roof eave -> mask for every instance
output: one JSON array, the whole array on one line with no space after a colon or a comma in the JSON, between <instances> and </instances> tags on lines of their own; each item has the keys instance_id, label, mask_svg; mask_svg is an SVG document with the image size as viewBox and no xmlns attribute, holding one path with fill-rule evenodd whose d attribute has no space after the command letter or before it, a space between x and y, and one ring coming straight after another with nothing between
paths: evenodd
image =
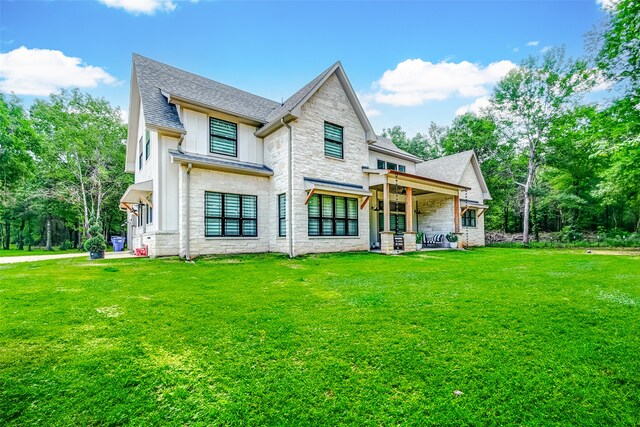
<instances>
[{"instance_id":1,"label":"roof eave","mask_svg":"<svg viewBox=\"0 0 640 427\"><path fill-rule=\"evenodd\" d=\"M253 133L256 137L263 138L269 135L279 129L282 125L283 119L286 124L298 118L298 116L294 115L289 111L288 111L273 120L257 130Z\"/></svg>"},{"instance_id":2,"label":"roof eave","mask_svg":"<svg viewBox=\"0 0 640 427\"><path fill-rule=\"evenodd\" d=\"M411 161L415 163L419 163L424 161L418 157L409 154L401 153L378 146L374 145L370 145L369 150L389 155Z\"/></svg>"},{"instance_id":3,"label":"roof eave","mask_svg":"<svg viewBox=\"0 0 640 427\"><path fill-rule=\"evenodd\" d=\"M242 119L247 124L255 126L266 124L265 122L258 118L242 114L206 104L162 90L161 92L167 99L168 103L178 105L182 107L188 107L190 106L210 111L214 111Z\"/></svg>"}]
</instances>

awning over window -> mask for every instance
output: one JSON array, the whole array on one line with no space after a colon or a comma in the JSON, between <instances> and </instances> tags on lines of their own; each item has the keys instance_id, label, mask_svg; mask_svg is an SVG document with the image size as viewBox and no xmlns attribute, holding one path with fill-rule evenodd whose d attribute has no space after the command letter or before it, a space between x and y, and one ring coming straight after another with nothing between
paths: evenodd
<instances>
[{"instance_id":1,"label":"awning over window","mask_svg":"<svg viewBox=\"0 0 640 427\"><path fill-rule=\"evenodd\" d=\"M365 189L360 185L344 183L306 177L304 178L305 190L309 192L349 196L366 197L371 196L371 192Z\"/></svg>"},{"instance_id":2,"label":"awning over window","mask_svg":"<svg viewBox=\"0 0 640 427\"><path fill-rule=\"evenodd\" d=\"M153 184L152 180L142 182L133 184L129 186L120 200L120 207L124 209L131 209L133 204L134 205L142 203L151 206L153 206L149 197L152 192L153 188Z\"/></svg>"}]
</instances>

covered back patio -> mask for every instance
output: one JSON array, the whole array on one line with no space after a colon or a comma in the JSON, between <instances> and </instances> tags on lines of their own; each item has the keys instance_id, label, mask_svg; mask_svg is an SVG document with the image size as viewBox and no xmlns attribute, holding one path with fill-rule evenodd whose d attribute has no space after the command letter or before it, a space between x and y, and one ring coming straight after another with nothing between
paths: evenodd
<instances>
[{"instance_id":1,"label":"covered back patio","mask_svg":"<svg viewBox=\"0 0 640 427\"><path fill-rule=\"evenodd\" d=\"M369 173L371 195L370 236L373 249L385 254L397 253L399 251L416 251L416 235L419 231L428 235L453 233L460 234L460 196L464 196L469 188L455 184L439 181L408 173L391 170L378 170Z\"/></svg>"}]
</instances>

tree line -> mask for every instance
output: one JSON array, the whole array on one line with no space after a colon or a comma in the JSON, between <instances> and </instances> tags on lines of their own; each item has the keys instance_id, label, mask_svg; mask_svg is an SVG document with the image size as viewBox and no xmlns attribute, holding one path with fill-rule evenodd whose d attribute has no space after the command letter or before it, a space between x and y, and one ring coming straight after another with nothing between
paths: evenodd
<instances>
[{"instance_id":1,"label":"tree line","mask_svg":"<svg viewBox=\"0 0 640 427\"><path fill-rule=\"evenodd\" d=\"M28 110L23 107L20 99L12 95L0 94L0 170L1 188L0 213L2 248L9 249L13 244L19 249L30 249L35 245L51 250L56 245L64 249L81 248L91 221L101 221L104 235L120 234L126 217L118 208L119 198L132 180L130 174L124 174L126 126L122 124L120 110L112 107L106 100L73 90L51 95L48 99L36 100Z\"/></svg>"},{"instance_id":2,"label":"tree line","mask_svg":"<svg viewBox=\"0 0 640 427\"><path fill-rule=\"evenodd\" d=\"M602 235L640 231L640 20L640 2L629 0L618 1L600 30L589 35L588 45L590 54L580 59L568 59L563 48L555 48L539 56L526 59L497 83L491 95L489 105L478 113L469 113L456 117L449 126L440 126L432 122L427 132L410 137L398 126L384 130L383 134L393 140L399 147L424 159L430 159L471 149L475 150L493 199L485 219L486 229L522 233L524 244L544 231L559 232L570 240L587 231ZM614 98L606 102L586 102L584 98L598 86L607 86Z\"/></svg>"}]
</instances>

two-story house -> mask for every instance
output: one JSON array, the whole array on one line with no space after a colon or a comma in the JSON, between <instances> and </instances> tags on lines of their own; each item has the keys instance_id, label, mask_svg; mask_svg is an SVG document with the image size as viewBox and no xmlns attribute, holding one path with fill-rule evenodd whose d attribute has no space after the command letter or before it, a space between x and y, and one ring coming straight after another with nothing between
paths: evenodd
<instances>
[{"instance_id":1,"label":"two-story house","mask_svg":"<svg viewBox=\"0 0 640 427\"><path fill-rule=\"evenodd\" d=\"M455 232L464 245L484 245L484 203L490 196L474 153L467 152L426 162L398 148L389 140L376 135L340 63L334 64L284 102L275 102L135 54L132 62L126 172L135 173L135 183L128 188L121 200L121 207L128 211L128 239L131 249L146 246L151 256L179 255L188 259L205 254L268 252L282 252L293 256L305 253L368 250L374 248L390 254L400 238L404 250L416 250L415 233Z\"/></svg>"}]
</instances>

